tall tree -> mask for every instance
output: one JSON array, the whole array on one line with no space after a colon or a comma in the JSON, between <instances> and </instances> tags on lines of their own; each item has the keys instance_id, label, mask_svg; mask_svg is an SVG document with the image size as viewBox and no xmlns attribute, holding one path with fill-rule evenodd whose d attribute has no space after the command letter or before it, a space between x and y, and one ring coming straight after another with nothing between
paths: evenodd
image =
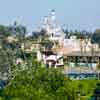
<instances>
[{"instance_id":1,"label":"tall tree","mask_svg":"<svg viewBox=\"0 0 100 100\"><path fill-rule=\"evenodd\" d=\"M64 76L61 72L56 70L57 69L50 69L38 68L36 69L19 72L11 82L6 89L6 94L10 96L13 99L24 100L28 99L26 100L77 100L75 99L76 95L75 97L75 92L71 86L70 82L72 82Z\"/></svg>"},{"instance_id":2,"label":"tall tree","mask_svg":"<svg viewBox=\"0 0 100 100\"><path fill-rule=\"evenodd\" d=\"M99 48L100 46L100 29L96 29L94 33L91 38L91 42L94 43L95 43L99 44Z\"/></svg>"}]
</instances>

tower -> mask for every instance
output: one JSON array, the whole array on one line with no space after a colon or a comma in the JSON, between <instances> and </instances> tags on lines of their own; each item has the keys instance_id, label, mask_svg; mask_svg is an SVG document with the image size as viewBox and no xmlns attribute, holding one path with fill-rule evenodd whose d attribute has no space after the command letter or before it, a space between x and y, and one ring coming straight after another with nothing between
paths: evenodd
<instances>
[{"instance_id":1,"label":"tower","mask_svg":"<svg viewBox=\"0 0 100 100\"><path fill-rule=\"evenodd\" d=\"M57 41L65 39L63 38L65 37L63 32L61 28L56 22L55 10L51 10L50 14L49 15L49 16L44 17L42 22L41 29L46 30L47 34L51 37L49 38L53 40L59 40Z\"/></svg>"},{"instance_id":2,"label":"tower","mask_svg":"<svg viewBox=\"0 0 100 100\"><path fill-rule=\"evenodd\" d=\"M51 10L50 14L51 12L51 20L55 22L56 20L56 13L54 9L52 10Z\"/></svg>"}]
</instances>

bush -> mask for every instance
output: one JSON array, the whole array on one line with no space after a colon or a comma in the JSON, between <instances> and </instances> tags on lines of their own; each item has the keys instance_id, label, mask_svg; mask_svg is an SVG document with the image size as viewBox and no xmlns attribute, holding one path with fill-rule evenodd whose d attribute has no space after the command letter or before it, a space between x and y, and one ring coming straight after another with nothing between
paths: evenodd
<instances>
[{"instance_id":1,"label":"bush","mask_svg":"<svg viewBox=\"0 0 100 100\"><path fill-rule=\"evenodd\" d=\"M15 77L7 87L5 90L6 94L7 95L13 98L11 99L13 100L76 100L76 95L74 90L72 86L71 85L71 81L67 78L59 71L55 69L35 68L37 69L23 71L18 73Z\"/></svg>"}]
</instances>

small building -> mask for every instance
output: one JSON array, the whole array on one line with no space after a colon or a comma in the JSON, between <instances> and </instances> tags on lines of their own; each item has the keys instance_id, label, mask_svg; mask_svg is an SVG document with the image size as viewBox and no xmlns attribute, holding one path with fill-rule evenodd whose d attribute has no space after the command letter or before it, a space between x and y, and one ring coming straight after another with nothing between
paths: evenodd
<instances>
[{"instance_id":1,"label":"small building","mask_svg":"<svg viewBox=\"0 0 100 100\"><path fill-rule=\"evenodd\" d=\"M7 39L9 43L16 42L18 41L16 37L12 36L8 36Z\"/></svg>"},{"instance_id":2,"label":"small building","mask_svg":"<svg viewBox=\"0 0 100 100\"><path fill-rule=\"evenodd\" d=\"M50 40L56 41L60 41L64 40L65 36L64 32L62 30L61 26L57 24L56 20L55 11L56 10L51 10L50 15L48 16L43 17L41 21L41 28L40 26L41 29L39 30L45 30L47 35L48 35Z\"/></svg>"},{"instance_id":3,"label":"small building","mask_svg":"<svg viewBox=\"0 0 100 100\"><path fill-rule=\"evenodd\" d=\"M40 52L42 53L42 62L48 66L46 67L55 67L56 68L57 67L64 66L63 60L63 56L62 55L58 55L54 53L54 52L50 50L51 51L44 51Z\"/></svg>"},{"instance_id":4,"label":"small building","mask_svg":"<svg viewBox=\"0 0 100 100\"><path fill-rule=\"evenodd\" d=\"M84 66L82 67L88 67L94 69L96 69L96 67L99 61L100 64L100 52L93 52L95 53L91 52L84 52L78 51L76 52L72 52L68 54L64 55L66 59L66 62L70 63L69 64L69 66L73 67L78 66L82 66L80 67Z\"/></svg>"},{"instance_id":5,"label":"small building","mask_svg":"<svg viewBox=\"0 0 100 100\"><path fill-rule=\"evenodd\" d=\"M46 65L47 63L48 67L53 67L51 66L55 67L55 68L64 66L63 59L63 57L58 55L51 55L47 57L46 60Z\"/></svg>"}]
</instances>

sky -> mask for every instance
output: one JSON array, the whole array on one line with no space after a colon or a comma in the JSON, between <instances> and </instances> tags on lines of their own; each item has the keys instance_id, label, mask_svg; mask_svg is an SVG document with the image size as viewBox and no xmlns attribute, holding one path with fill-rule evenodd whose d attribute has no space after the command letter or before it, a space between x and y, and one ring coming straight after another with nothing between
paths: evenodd
<instances>
[{"instance_id":1,"label":"sky","mask_svg":"<svg viewBox=\"0 0 100 100\"><path fill-rule=\"evenodd\" d=\"M9 24L13 24L14 21L18 21L19 23L24 25L28 27L28 31L30 31L35 30L38 26L39 28L41 17L46 16L47 16L51 9L55 9L56 13L57 21L59 24L65 26L67 29L72 30L78 29L76 30L82 30L93 31L98 28L100 28L100 0L0 0L0 24L9 25Z\"/></svg>"}]
</instances>

